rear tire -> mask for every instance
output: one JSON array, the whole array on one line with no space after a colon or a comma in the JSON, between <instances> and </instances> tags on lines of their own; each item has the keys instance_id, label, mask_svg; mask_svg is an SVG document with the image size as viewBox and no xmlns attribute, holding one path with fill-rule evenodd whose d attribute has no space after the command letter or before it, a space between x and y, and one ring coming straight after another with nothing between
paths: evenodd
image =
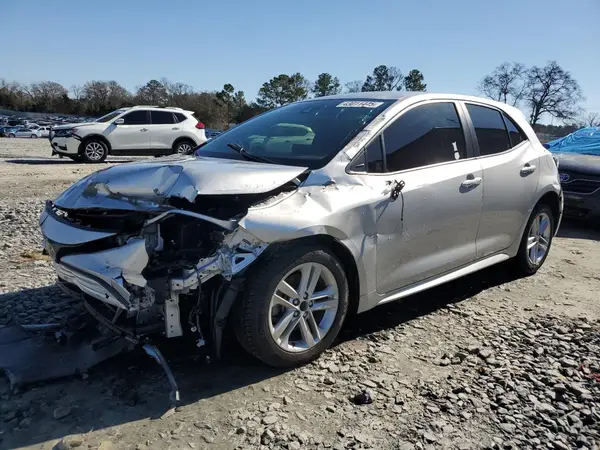
<instances>
[{"instance_id":1,"label":"rear tire","mask_svg":"<svg viewBox=\"0 0 600 450\"><path fill-rule=\"evenodd\" d=\"M107 158L108 154L108 146L102 141L96 138L90 138L92 139L85 140L82 145L82 149L80 155L81 160L86 163L101 163Z\"/></svg>"},{"instance_id":2,"label":"rear tire","mask_svg":"<svg viewBox=\"0 0 600 450\"><path fill-rule=\"evenodd\" d=\"M11 133L9 133L8 136L10 138L15 138L15 134Z\"/></svg>"},{"instance_id":3,"label":"rear tire","mask_svg":"<svg viewBox=\"0 0 600 450\"><path fill-rule=\"evenodd\" d=\"M196 146L195 142L189 139L183 139L181 140L176 142L173 147L173 153L176 154L180 154L184 155L187 154L191 154L191 153Z\"/></svg>"},{"instance_id":4,"label":"rear tire","mask_svg":"<svg viewBox=\"0 0 600 450\"><path fill-rule=\"evenodd\" d=\"M348 282L342 266L336 256L327 249L309 245L283 245L258 263L256 268L247 274L246 295L238 301L233 312L235 334L242 347L258 359L273 367L292 367L312 361L331 345L339 333L348 310Z\"/></svg>"},{"instance_id":5,"label":"rear tire","mask_svg":"<svg viewBox=\"0 0 600 450\"><path fill-rule=\"evenodd\" d=\"M525 228L517 255L513 258L513 267L517 275L522 276L529 276L535 274L544 263L549 253L554 235L554 219L552 209L546 204L542 203L535 207Z\"/></svg>"}]
</instances>

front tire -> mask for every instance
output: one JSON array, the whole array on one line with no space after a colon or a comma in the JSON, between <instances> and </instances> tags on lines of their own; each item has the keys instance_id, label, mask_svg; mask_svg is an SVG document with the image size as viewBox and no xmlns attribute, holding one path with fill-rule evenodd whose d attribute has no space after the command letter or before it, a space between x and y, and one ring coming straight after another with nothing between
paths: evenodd
<instances>
[{"instance_id":1,"label":"front tire","mask_svg":"<svg viewBox=\"0 0 600 450\"><path fill-rule=\"evenodd\" d=\"M102 141L98 139L92 138L84 141L82 150L81 151L81 160L86 163L101 163L107 158L108 154L108 148L106 144Z\"/></svg>"},{"instance_id":2,"label":"front tire","mask_svg":"<svg viewBox=\"0 0 600 450\"><path fill-rule=\"evenodd\" d=\"M196 146L196 144L192 141L188 139L182 139L175 144L173 148L173 153L176 154L191 154L191 153Z\"/></svg>"},{"instance_id":3,"label":"front tire","mask_svg":"<svg viewBox=\"0 0 600 450\"><path fill-rule=\"evenodd\" d=\"M523 276L529 276L535 274L544 263L550 250L554 233L554 218L551 208L545 204L539 204L534 208L523 234L518 252L514 259L514 268L518 275Z\"/></svg>"},{"instance_id":4,"label":"front tire","mask_svg":"<svg viewBox=\"0 0 600 450\"><path fill-rule=\"evenodd\" d=\"M8 136L10 138L15 138L15 134L11 133L9 133Z\"/></svg>"},{"instance_id":5,"label":"front tire","mask_svg":"<svg viewBox=\"0 0 600 450\"><path fill-rule=\"evenodd\" d=\"M348 310L348 282L341 263L331 251L314 246L300 245L295 246L283 245L247 275L246 296L235 306L234 315L236 336L241 345L252 355L271 366L278 367L292 367L312 361L331 345L339 333Z\"/></svg>"},{"instance_id":6,"label":"front tire","mask_svg":"<svg viewBox=\"0 0 600 450\"><path fill-rule=\"evenodd\" d=\"M39 137L35 134L33 134L29 137L31 137L31 139L36 139Z\"/></svg>"}]
</instances>

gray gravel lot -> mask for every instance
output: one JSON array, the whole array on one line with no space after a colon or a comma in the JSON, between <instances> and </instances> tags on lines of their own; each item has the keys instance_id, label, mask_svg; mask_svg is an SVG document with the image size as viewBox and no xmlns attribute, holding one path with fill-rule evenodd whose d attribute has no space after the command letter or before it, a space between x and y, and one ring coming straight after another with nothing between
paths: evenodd
<instances>
[{"instance_id":1,"label":"gray gravel lot","mask_svg":"<svg viewBox=\"0 0 600 450\"><path fill-rule=\"evenodd\" d=\"M439 449L600 448L600 230L565 224L543 269L533 278L514 280L502 265L351 319L345 327L336 346L314 363L285 373L267 368L246 356L231 342L225 360L209 364L202 358L178 361L172 366L182 391L182 406L169 410L168 391L161 369L147 357L135 354L117 358L81 376L11 392L7 382L0 377L0 448L183 449ZM0 324L53 322L71 319L81 311L80 305L60 293L53 285L54 275L49 263L40 252L37 222L44 199L53 198L82 176L107 165L128 162L127 158L91 166L51 157L48 140L0 139Z\"/></svg>"}]
</instances>

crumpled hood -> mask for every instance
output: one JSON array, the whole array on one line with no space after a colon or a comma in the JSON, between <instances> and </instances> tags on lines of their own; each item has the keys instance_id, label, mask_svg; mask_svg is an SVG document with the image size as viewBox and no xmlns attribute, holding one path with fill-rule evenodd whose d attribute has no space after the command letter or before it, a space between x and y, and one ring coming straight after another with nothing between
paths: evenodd
<instances>
[{"instance_id":1,"label":"crumpled hood","mask_svg":"<svg viewBox=\"0 0 600 450\"><path fill-rule=\"evenodd\" d=\"M51 126L52 130L58 130L74 128L80 128L86 126L97 125L98 123L99 122L94 122L78 123L74 122L76 123L71 123L63 124L56 126Z\"/></svg>"},{"instance_id":2,"label":"crumpled hood","mask_svg":"<svg viewBox=\"0 0 600 450\"><path fill-rule=\"evenodd\" d=\"M299 176L308 168L254 162L192 156L173 156L150 161L123 164L98 171L84 178L70 187L55 200L57 207L69 209L91 208L137 210L145 210L160 209L165 200L172 197L184 198L192 202L199 195L221 195L254 194L270 192Z\"/></svg>"},{"instance_id":3,"label":"crumpled hood","mask_svg":"<svg viewBox=\"0 0 600 450\"><path fill-rule=\"evenodd\" d=\"M565 170L569 170L577 172L600 176L600 156L569 153L555 153L554 155L559 161L559 173L561 169Z\"/></svg>"}]
</instances>

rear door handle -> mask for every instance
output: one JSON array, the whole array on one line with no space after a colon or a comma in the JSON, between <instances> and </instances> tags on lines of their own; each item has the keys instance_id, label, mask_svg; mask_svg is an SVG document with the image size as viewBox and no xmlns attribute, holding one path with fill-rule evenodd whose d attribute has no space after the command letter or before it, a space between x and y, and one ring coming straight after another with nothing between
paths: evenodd
<instances>
[{"instance_id":1,"label":"rear door handle","mask_svg":"<svg viewBox=\"0 0 600 450\"><path fill-rule=\"evenodd\" d=\"M524 175L533 173L536 169L536 167L535 165L527 164L520 170L520 173Z\"/></svg>"},{"instance_id":2,"label":"rear door handle","mask_svg":"<svg viewBox=\"0 0 600 450\"><path fill-rule=\"evenodd\" d=\"M149 131L147 129L143 128L139 130L142 132L144 132Z\"/></svg>"},{"instance_id":3,"label":"rear door handle","mask_svg":"<svg viewBox=\"0 0 600 450\"><path fill-rule=\"evenodd\" d=\"M477 186L482 183L482 178L480 177L475 177L471 178L468 178L464 181L461 184L462 187L473 187Z\"/></svg>"},{"instance_id":4,"label":"rear door handle","mask_svg":"<svg viewBox=\"0 0 600 450\"><path fill-rule=\"evenodd\" d=\"M173 127L172 130L179 130L179 128L177 127Z\"/></svg>"}]
</instances>

